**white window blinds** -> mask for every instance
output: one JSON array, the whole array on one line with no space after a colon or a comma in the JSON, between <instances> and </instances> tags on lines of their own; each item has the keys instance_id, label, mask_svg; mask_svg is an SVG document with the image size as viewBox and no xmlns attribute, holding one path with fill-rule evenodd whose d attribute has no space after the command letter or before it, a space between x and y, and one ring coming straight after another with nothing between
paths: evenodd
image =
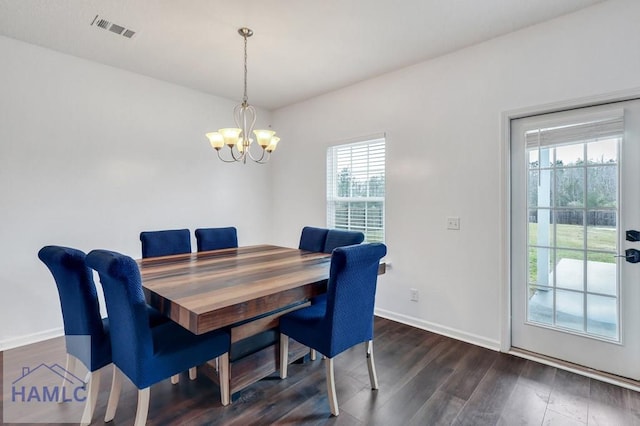
<instances>
[{"instance_id":1,"label":"white window blinds","mask_svg":"<svg viewBox=\"0 0 640 426\"><path fill-rule=\"evenodd\" d=\"M525 131L525 139L527 148L543 147L548 146L569 144L577 142L618 137L624 132L624 109L617 109L591 116L585 116L580 120L571 119L572 121L551 123L542 123L536 128Z\"/></svg>"},{"instance_id":2,"label":"white window blinds","mask_svg":"<svg viewBox=\"0 0 640 426\"><path fill-rule=\"evenodd\" d=\"M385 165L385 138L374 139L374 140L330 147L327 153L327 224L329 228L335 228L362 231L365 235L365 242L384 242Z\"/></svg>"}]
</instances>

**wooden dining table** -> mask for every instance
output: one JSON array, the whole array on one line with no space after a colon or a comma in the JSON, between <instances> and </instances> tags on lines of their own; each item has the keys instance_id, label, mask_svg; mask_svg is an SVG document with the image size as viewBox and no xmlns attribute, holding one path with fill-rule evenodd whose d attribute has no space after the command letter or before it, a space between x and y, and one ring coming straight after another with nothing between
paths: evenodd
<instances>
[{"instance_id":1,"label":"wooden dining table","mask_svg":"<svg viewBox=\"0 0 640 426\"><path fill-rule=\"evenodd\" d=\"M279 315L307 305L310 298L325 293L330 267L330 254L313 252L270 245L257 245L236 248L142 259L138 261L142 279L143 290L148 303L165 315L195 334L200 334L219 329L228 329L231 334L232 345L230 353L231 364L230 385L233 393L276 371L278 367L279 357L277 328ZM290 360L298 359L308 352L307 348L292 342L289 348ZM217 377L214 362L200 368L215 381Z\"/></svg>"}]
</instances>

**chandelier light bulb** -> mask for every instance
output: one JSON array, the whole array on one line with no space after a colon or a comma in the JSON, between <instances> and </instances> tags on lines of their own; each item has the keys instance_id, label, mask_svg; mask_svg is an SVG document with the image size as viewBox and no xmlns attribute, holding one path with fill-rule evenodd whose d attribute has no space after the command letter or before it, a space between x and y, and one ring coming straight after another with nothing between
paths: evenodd
<instances>
[{"instance_id":1,"label":"chandelier light bulb","mask_svg":"<svg viewBox=\"0 0 640 426\"><path fill-rule=\"evenodd\" d=\"M280 140L280 139L281 138L273 136L275 137L272 137L269 145L267 146L266 151L269 153L274 152L276 148L278 143Z\"/></svg>"},{"instance_id":2,"label":"chandelier light bulb","mask_svg":"<svg viewBox=\"0 0 640 426\"><path fill-rule=\"evenodd\" d=\"M267 147L269 145L272 138L275 134L277 132L270 130L253 130L259 145L263 148Z\"/></svg>"},{"instance_id":3,"label":"chandelier light bulb","mask_svg":"<svg viewBox=\"0 0 640 426\"><path fill-rule=\"evenodd\" d=\"M206 136L209 140L210 144L214 149L219 150L224 146L224 137L218 132L211 132L206 134Z\"/></svg>"}]
</instances>

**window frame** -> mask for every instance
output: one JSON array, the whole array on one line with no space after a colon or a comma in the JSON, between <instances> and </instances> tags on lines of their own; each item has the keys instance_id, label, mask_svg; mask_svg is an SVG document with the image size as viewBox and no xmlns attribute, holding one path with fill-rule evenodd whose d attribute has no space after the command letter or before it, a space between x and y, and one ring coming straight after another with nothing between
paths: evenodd
<instances>
[{"instance_id":1,"label":"window frame","mask_svg":"<svg viewBox=\"0 0 640 426\"><path fill-rule=\"evenodd\" d=\"M384 135L377 135L355 141L330 146L327 150L326 163L327 167L326 184L326 219L328 228L332 228L362 231L365 235L365 242L384 242L386 238L386 147L386 139ZM352 172L351 176L359 177L361 182L363 177L368 183L374 176L382 177L382 196L371 196L369 192L371 188L367 183L367 196L353 196L353 185L349 185L350 196L339 195L339 163L347 159L353 165L354 160L362 165L357 173ZM369 222L369 210L366 203L375 203L381 203L381 211L380 226L372 226ZM365 203L364 210L364 223L359 226L352 224L353 216L351 209L351 203ZM338 202L349 204L345 224L336 220ZM366 154L358 153L354 154L354 149L366 147ZM380 233L380 238L370 239L371 231ZM344 150L349 150L351 154L345 155ZM366 165L361 162L366 161Z\"/></svg>"}]
</instances>

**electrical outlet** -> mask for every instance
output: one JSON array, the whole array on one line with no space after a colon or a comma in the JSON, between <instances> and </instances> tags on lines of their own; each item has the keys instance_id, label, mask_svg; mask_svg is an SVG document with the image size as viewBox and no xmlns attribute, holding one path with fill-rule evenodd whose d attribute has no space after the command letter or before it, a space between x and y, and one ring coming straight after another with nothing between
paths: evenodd
<instances>
[{"instance_id":1,"label":"electrical outlet","mask_svg":"<svg viewBox=\"0 0 640 426\"><path fill-rule=\"evenodd\" d=\"M418 289L414 288L411 288L410 291L410 300L413 301L419 301L419 293Z\"/></svg>"},{"instance_id":2,"label":"electrical outlet","mask_svg":"<svg viewBox=\"0 0 640 426\"><path fill-rule=\"evenodd\" d=\"M460 230L460 218L458 217L448 217L447 220L447 229L450 230Z\"/></svg>"}]
</instances>

